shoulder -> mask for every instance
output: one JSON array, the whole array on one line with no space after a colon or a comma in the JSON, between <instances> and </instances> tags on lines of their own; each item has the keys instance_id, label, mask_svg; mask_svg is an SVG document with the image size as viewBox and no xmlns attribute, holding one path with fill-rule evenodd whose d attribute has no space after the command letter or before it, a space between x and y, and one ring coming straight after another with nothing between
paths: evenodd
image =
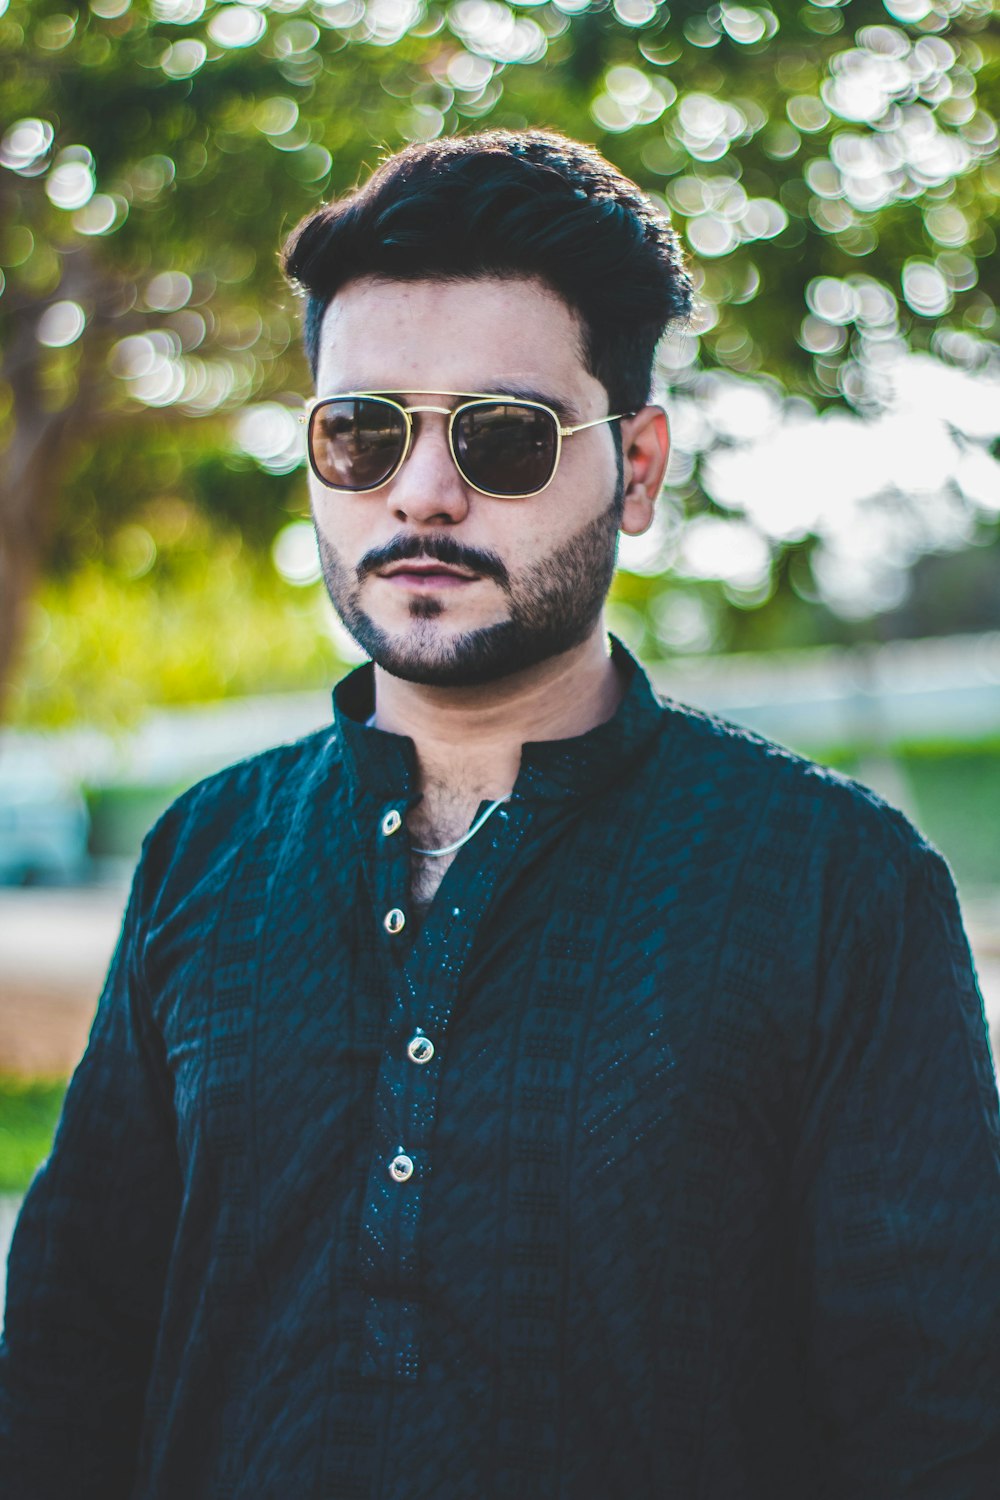
<instances>
[{"instance_id":1,"label":"shoulder","mask_svg":"<svg viewBox=\"0 0 1000 1500\"><path fill-rule=\"evenodd\" d=\"M871 861L900 870L929 857L940 862L940 857L901 810L858 781L719 716L658 695L665 722L660 746L666 769L705 789L719 803L721 816L732 820L734 835L739 825L752 823L757 841L771 837L809 845L809 850L856 870Z\"/></svg>"},{"instance_id":2,"label":"shoulder","mask_svg":"<svg viewBox=\"0 0 1000 1500\"><path fill-rule=\"evenodd\" d=\"M202 879L225 865L251 838L279 837L298 807L334 796L342 781L341 747L332 724L290 744L277 746L226 767L195 784L176 799L153 826L144 840L139 867L141 882L150 897L168 885L179 888Z\"/></svg>"},{"instance_id":3,"label":"shoulder","mask_svg":"<svg viewBox=\"0 0 1000 1500\"><path fill-rule=\"evenodd\" d=\"M732 949L745 963L775 962L787 976L787 995L814 995L839 996L846 1007L867 1014L861 999L882 994L907 944L911 961L922 942L942 944L962 957L965 943L953 877L945 861L902 811L863 784L711 714L670 702L664 706L672 732L665 733L661 780L666 783L679 763L697 799L714 804L708 846L713 880L728 878L729 909L736 934Z\"/></svg>"}]
</instances>

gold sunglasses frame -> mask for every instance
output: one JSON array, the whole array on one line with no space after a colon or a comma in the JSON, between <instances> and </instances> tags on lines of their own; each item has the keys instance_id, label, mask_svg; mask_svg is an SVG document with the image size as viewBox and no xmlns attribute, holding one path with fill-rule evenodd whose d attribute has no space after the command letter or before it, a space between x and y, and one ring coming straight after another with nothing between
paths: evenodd
<instances>
[{"instance_id":1,"label":"gold sunglasses frame","mask_svg":"<svg viewBox=\"0 0 1000 1500\"><path fill-rule=\"evenodd\" d=\"M316 398L310 402L298 420L307 427L307 452L310 467L318 480L326 487L345 494L368 494L384 487L398 474L410 453L413 442L413 415L423 413L441 414L449 418L447 432L451 457L462 480L469 488L489 498L526 499L542 493L554 480L561 458L563 440L582 431L636 415L632 412L612 414L586 422L568 426L561 423L558 412L543 402L500 393L483 393L436 391L427 393L436 396L460 398L458 406L417 405L406 407L393 398L409 393L408 391L346 392ZM556 449L551 473L545 483L536 490L514 494L487 490L473 483L463 471L455 448L454 425L459 415L470 408L489 403L523 406L544 412L552 418L556 433ZM320 474L313 457L312 444L312 420L317 410L326 403L354 399L379 400L402 413L406 430L403 448L399 459L390 473L376 484L355 489L334 485Z\"/></svg>"}]
</instances>

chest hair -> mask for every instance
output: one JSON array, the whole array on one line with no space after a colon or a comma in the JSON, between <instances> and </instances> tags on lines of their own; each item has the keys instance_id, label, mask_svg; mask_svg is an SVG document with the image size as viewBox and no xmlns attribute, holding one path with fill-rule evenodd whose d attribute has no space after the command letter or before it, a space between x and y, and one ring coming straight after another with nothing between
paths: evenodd
<instances>
[{"instance_id":1,"label":"chest hair","mask_svg":"<svg viewBox=\"0 0 1000 1500\"><path fill-rule=\"evenodd\" d=\"M411 898L418 907L426 908L433 899L444 875L458 853L429 857L415 852L417 848L434 849L444 847L461 838L468 830L486 794L479 791L431 783L425 789L421 800L411 812L407 820L411 838Z\"/></svg>"}]
</instances>

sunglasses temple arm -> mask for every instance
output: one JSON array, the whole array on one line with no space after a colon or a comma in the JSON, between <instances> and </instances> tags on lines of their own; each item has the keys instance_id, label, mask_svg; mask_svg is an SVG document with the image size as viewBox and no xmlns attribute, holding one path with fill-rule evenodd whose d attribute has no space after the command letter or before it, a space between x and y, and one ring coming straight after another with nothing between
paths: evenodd
<instances>
[{"instance_id":1,"label":"sunglasses temple arm","mask_svg":"<svg viewBox=\"0 0 1000 1500\"><path fill-rule=\"evenodd\" d=\"M630 418L637 414L633 411L616 414L612 414L588 422L560 428L561 436L566 437L594 427L615 421Z\"/></svg>"}]
</instances>

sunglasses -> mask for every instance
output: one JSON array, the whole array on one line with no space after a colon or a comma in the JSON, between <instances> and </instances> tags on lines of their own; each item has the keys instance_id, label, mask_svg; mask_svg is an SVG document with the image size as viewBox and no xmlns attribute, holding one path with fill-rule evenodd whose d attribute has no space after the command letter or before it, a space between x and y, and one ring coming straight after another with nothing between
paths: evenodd
<instances>
[{"instance_id":1,"label":"sunglasses","mask_svg":"<svg viewBox=\"0 0 1000 1500\"><path fill-rule=\"evenodd\" d=\"M464 482L479 493L496 498L523 498L541 493L551 483L559 463L563 439L635 413L614 414L571 426L562 425L556 411L538 401L491 395L441 391L430 395L464 397L455 407L428 405L403 406L389 394L350 393L325 397L313 402L301 420L307 423L309 463L315 475L327 487L357 494L384 486L398 473L412 446L414 413L440 413L448 418L447 432L451 456Z\"/></svg>"}]
</instances>

